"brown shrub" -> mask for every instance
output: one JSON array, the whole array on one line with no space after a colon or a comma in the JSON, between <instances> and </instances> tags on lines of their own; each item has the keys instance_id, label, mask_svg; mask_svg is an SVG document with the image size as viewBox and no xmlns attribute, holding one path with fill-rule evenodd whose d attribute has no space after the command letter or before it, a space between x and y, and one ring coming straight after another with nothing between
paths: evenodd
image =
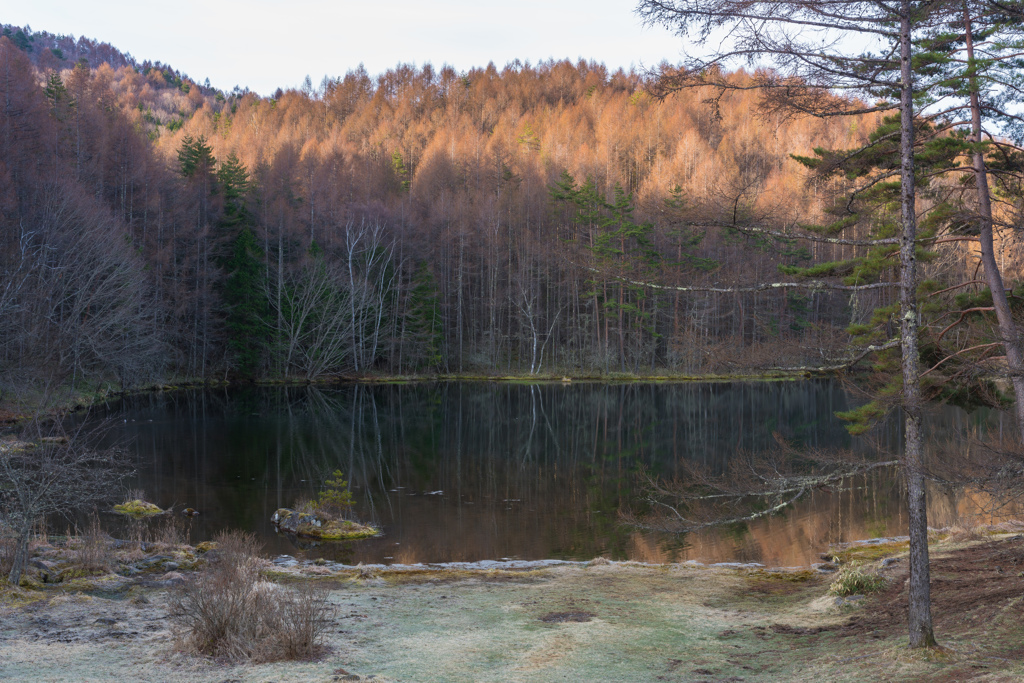
<instances>
[{"instance_id":1,"label":"brown shrub","mask_svg":"<svg viewBox=\"0 0 1024 683\"><path fill-rule=\"evenodd\" d=\"M264 580L260 573L259 546L253 534L229 532L218 535L216 557L210 567L175 590L170 601L172 619L179 628L179 638L185 648L210 656L258 661L306 658L315 654L330 623L333 610L329 603L327 589L314 586L290 589Z\"/></svg>"},{"instance_id":2,"label":"brown shrub","mask_svg":"<svg viewBox=\"0 0 1024 683\"><path fill-rule=\"evenodd\" d=\"M151 533L152 542L159 547L168 548L175 548L185 545L190 545L191 527L182 517L167 516L155 523Z\"/></svg>"},{"instance_id":3,"label":"brown shrub","mask_svg":"<svg viewBox=\"0 0 1024 683\"><path fill-rule=\"evenodd\" d=\"M962 518L957 520L954 524L946 529L948 533L948 540L955 542L967 542L981 540L987 536L984 532L984 528L976 524L975 520Z\"/></svg>"},{"instance_id":4,"label":"brown shrub","mask_svg":"<svg viewBox=\"0 0 1024 683\"><path fill-rule=\"evenodd\" d=\"M89 519L84 531L69 539L69 547L74 549L74 562L82 568L89 571L102 572L110 572L115 565L115 560L110 537L102 528L98 515L94 512Z\"/></svg>"}]
</instances>

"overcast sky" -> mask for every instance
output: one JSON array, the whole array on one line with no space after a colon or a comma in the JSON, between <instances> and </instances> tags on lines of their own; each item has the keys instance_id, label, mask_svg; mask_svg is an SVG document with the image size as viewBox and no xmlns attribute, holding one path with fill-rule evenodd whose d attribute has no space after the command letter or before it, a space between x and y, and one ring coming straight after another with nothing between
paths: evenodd
<instances>
[{"instance_id":1,"label":"overcast sky","mask_svg":"<svg viewBox=\"0 0 1024 683\"><path fill-rule=\"evenodd\" d=\"M339 76L361 63L374 75L401 62L440 66L446 62L461 71L493 61L499 68L515 59L534 62L547 58L594 59L614 68L680 61L680 40L663 28L643 29L635 15L633 0L523 0L503 3L480 0L357 2L346 0L181 0L167 4L134 0L0 0L0 23L31 26L32 30L88 37L107 42L139 59L166 62L201 83L207 77L215 87L231 90L236 84L267 95L279 87L297 87L308 73L316 84L324 75Z\"/></svg>"}]
</instances>

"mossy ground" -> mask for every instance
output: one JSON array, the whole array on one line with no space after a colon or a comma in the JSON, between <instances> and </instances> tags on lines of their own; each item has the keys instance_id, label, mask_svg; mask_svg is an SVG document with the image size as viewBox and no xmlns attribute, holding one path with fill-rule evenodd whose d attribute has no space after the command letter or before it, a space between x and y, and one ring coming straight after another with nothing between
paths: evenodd
<instances>
[{"instance_id":1,"label":"mossy ground","mask_svg":"<svg viewBox=\"0 0 1024 683\"><path fill-rule=\"evenodd\" d=\"M832 550L828 553L838 562L845 564L856 562L872 562L889 557L904 554L909 550L909 541L897 541L888 543L868 544L855 544Z\"/></svg>"}]
</instances>

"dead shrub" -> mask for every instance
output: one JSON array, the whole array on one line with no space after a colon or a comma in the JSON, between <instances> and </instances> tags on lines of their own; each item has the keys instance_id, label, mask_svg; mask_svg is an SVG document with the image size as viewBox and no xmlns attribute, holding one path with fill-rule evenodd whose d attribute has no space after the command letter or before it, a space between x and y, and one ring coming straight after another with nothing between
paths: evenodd
<instances>
[{"instance_id":1,"label":"dead shrub","mask_svg":"<svg viewBox=\"0 0 1024 683\"><path fill-rule=\"evenodd\" d=\"M880 591L887 585L886 579L876 574L866 571L857 563L842 566L829 587L829 593L836 596L843 597Z\"/></svg>"},{"instance_id":2,"label":"dead shrub","mask_svg":"<svg viewBox=\"0 0 1024 683\"><path fill-rule=\"evenodd\" d=\"M329 591L326 587L306 582L293 589L279 589L277 593L276 610L272 611L270 627L276 637L267 642L261 654L264 661L284 659L305 659L315 655L321 644L324 634L333 621L332 616L333 609L329 602Z\"/></svg>"},{"instance_id":3,"label":"dead shrub","mask_svg":"<svg viewBox=\"0 0 1024 683\"><path fill-rule=\"evenodd\" d=\"M115 564L111 546L111 539L103 530L98 515L94 512L90 518L83 534L79 536L76 544L75 560L83 569L100 572L109 572Z\"/></svg>"},{"instance_id":4,"label":"dead shrub","mask_svg":"<svg viewBox=\"0 0 1024 683\"><path fill-rule=\"evenodd\" d=\"M209 656L265 662L274 660L307 658L315 654L331 621L332 609L329 603L327 589L314 586L291 589L264 580L260 574L259 546L253 534L229 532L217 535L217 557L206 570L196 575L173 592L170 601L172 619L180 630L178 635L184 647Z\"/></svg>"},{"instance_id":5,"label":"dead shrub","mask_svg":"<svg viewBox=\"0 0 1024 683\"><path fill-rule=\"evenodd\" d=\"M164 518L155 524L151 534L153 543L158 547L174 549L184 545L190 545L191 528L181 517L169 516Z\"/></svg>"},{"instance_id":6,"label":"dead shrub","mask_svg":"<svg viewBox=\"0 0 1024 683\"><path fill-rule=\"evenodd\" d=\"M946 529L948 533L947 540L958 543L976 541L985 538L984 528L974 523L972 520L962 518L957 520L954 524Z\"/></svg>"}]
</instances>

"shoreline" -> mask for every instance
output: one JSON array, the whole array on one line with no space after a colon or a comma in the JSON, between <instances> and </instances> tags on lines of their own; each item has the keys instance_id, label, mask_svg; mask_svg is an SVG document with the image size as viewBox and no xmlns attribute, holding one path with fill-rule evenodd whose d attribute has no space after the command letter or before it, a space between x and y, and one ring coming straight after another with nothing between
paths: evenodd
<instances>
[{"instance_id":1,"label":"shoreline","mask_svg":"<svg viewBox=\"0 0 1024 683\"><path fill-rule=\"evenodd\" d=\"M187 390L250 387L327 387L357 384L368 385L443 383L454 382L517 384L610 384L649 383L666 384L746 382L774 382L801 381L835 376L836 372L808 370L754 372L748 373L695 375L666 373L636 375L624 373L597 374L588 372L572 375L560 373L522 374L444 373L416 375L339 375L312 380L297 378L273 378L254 380L209 379L205 380L171 380L130 389L101 388L91 393L75 394L44 412L49 416L77 413L106 402L142 395ZM0 406L0 424L13 425L30 418L33 408L20 408L7 402Z\"/></svg>"}]
</instances>

